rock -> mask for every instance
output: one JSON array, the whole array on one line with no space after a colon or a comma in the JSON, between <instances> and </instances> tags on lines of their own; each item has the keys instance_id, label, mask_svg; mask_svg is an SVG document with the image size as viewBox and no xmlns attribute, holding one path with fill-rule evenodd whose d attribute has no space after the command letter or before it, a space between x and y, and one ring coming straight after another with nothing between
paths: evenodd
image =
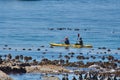
<instances>
[{"instance_id":1,"label":"rock","mask_svg":"<svg viewBox=\"0 0 120 80\"><path fill-rule=\"evenodd\" d=\"M57 77L53 76L44 76L43 75L42 80L61 80Z\"/></svg>"},{"instance_id":2,"label":"rock","mask_svg":"<svg viewBox=\"0 0 120 80\"><path fill-rule=\"evenodd\" d=\"M117 49L120 50L120 48Z\"/></svg>"},{"instance_id":3,"label":"rock","mask_svg":"<svg viewBox=\"0 0 120 80\"><path fill-rule=\"evenodd\" d=\"M81 30L77 28L73 30L78 31Z\"/></svg>"},{"instance_id":4,"label":"rock","mask_svg":"<svg viewBox=\"0 0 120 80\"><path fill-rule=\"evenodd\" d=\"M14 80L6 74L4 72L0 71L0 80Z\"/></svg>"},{"instance_id":5,"label":"rock","mask_svg":"<svg viewBox=\"0 0 120 80\"><path fill-rule=\"evenodd\" d=\"M100 69L104 69L100 66L95 64L88 67L89 68L93 68Z\"/></svg>"},{"instance_id":6,"label":"rock","mask_svg":"<svg viewBox=\"0 0 120 80\"><path fill-rule=\"evenodd\" d=\"M42 49L38 48L37 51L40 51Z\"/></svg>"},{"instance_id":7,"label":"rock","mask_svg":"<svg viewBox=\"0 0 120 80\"><path fill-rule=\"evenodd\" d=\"M106 51L110 52L112 50L109 49Z\"/></svg>"},{"instance_id":8,"label":"rock","mask_svg":"<svg viewBox=\"0 0 120 80\"><path fill-rule=\"evenodd\" d=\"M8 47L8 45L3 45L6 47Z\"/></svg>"},{"instance_id":9,"label":"rock","mask_svg":"<svg viewBox=\"0 0 120 80\"><path fill-rule=\"evenodd\" d=\"M64 68L64 67L52 65L41 65L43 66L37 65L39 66L26 66L25 68L27 73L33 72L37 72L50 73L58 73L65 72L69 72L69 70Z\"/></svg>"}]
</instances>

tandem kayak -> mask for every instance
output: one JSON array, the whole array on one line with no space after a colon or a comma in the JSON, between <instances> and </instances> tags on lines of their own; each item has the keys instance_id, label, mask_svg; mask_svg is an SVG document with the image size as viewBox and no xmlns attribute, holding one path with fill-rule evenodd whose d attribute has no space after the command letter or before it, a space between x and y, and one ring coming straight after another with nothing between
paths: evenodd
<instances>
[{"instance_id":1,"label":"tandem kayak","mask_svg":"<svg viewBox=\"0 0 120 80\"><path fill-rule=\"evenodd\" d=\"M68 44L70 45L64 44L52 43L50 43L51 46L55 46L62 47L67 47L80 48L92 48L94 46L90 45L85 45L73 44Z\"/></svg>"}]
</instances>

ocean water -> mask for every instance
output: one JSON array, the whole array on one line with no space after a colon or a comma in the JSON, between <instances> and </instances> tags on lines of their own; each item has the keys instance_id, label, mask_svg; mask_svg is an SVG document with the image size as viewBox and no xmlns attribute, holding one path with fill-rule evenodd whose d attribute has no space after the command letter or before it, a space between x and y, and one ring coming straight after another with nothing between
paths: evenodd
<instances>
[{"instance_id":1,"label":"ocean water","mask_svg":"<svg viewBox=\"0 0 120 80\"><path fill-rule=\"evenodd\" d=\"M120 1L118 0L33 0L29 1L17 0L0 0L0 54L2 55L10 53L14 56L22 54L23 55L32 56L34 59L41 60L42 53L46 51L49 54L45 54L45 57L50 58L52 57L51 53L55 56L54 59L58 58L59 54L55 54L58 53L63 53L67 54L67 53L72 51L76 53L83 52L81 53L86 53L90 50L88 49L75 49L71 48L67 50L63 48L53 48L52 50L48 44L52 42L61 43L65 36L68 36L70 40L70 43L76 43L77 36L78 32L83 39L85 45L86 44L91 44L96 49L99 47L105 47L109 48L113 50L113 53L119 53L120 52L116 49L120 47ZM22 80L39 80L40 74L36 74L34 78L29 76L33 74L25 74L21 75L13 75L11 76L17 80L21 80L20 77L24 77L23 78ZM5 49L7 50L3 50L4 46L4 45L8 45L9 48L13 48L11 50ZM29 49L30 47L33 51L21 50L24 48ZM120 58L119 55L112 54L117 58ZM65 28L62 30L58 30L58 28ZM40 50L42 51L37 51L38 48L42 49ZM76 59L72 59L71 61L76 61ZM41 47L41 46L45 46L46 47ZM52 30L49 29L54 29Z\"/></svg>"}]
</instances>

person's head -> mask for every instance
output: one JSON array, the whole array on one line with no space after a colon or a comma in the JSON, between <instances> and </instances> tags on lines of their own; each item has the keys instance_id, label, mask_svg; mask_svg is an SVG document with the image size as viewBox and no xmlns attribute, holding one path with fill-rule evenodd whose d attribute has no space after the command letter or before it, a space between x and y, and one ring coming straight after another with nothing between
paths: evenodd
<instances>
[{"instance_id":1,"label":"person's head","mask_svg":"<svg viewBox=\"0 0 120 80\"><path fill-rule=\"evenodd\" d=\"M65 37L66 41L68 38L69 37Z\"/></svg>"},{"instance_id":2,"label":"person's head","mask_svg":"<svg viewBox=\"0 0 120 80\"><path fill-rule=\"evenodd\" d=\"M82 38L79 39L82 40Z\"/></svg>"}]
</instances>

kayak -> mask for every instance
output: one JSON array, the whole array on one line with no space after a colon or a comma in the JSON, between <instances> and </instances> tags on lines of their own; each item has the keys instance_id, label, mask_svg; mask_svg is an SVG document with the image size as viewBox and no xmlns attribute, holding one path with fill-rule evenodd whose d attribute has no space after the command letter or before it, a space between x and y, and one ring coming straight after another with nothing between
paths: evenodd
<instances>
[{"instance_id":1,"label":"kayak","mask_svg":"<svg viewBox=\"0 0 120 80\"><path fill-rule=\"evenodd\" d=\"M80 48L92 48L92 45L85 45L73 44L62 44L54 43L50 43L51 46L55 46L62 47L67 47Z\"/></svg>"}]
</instances>

